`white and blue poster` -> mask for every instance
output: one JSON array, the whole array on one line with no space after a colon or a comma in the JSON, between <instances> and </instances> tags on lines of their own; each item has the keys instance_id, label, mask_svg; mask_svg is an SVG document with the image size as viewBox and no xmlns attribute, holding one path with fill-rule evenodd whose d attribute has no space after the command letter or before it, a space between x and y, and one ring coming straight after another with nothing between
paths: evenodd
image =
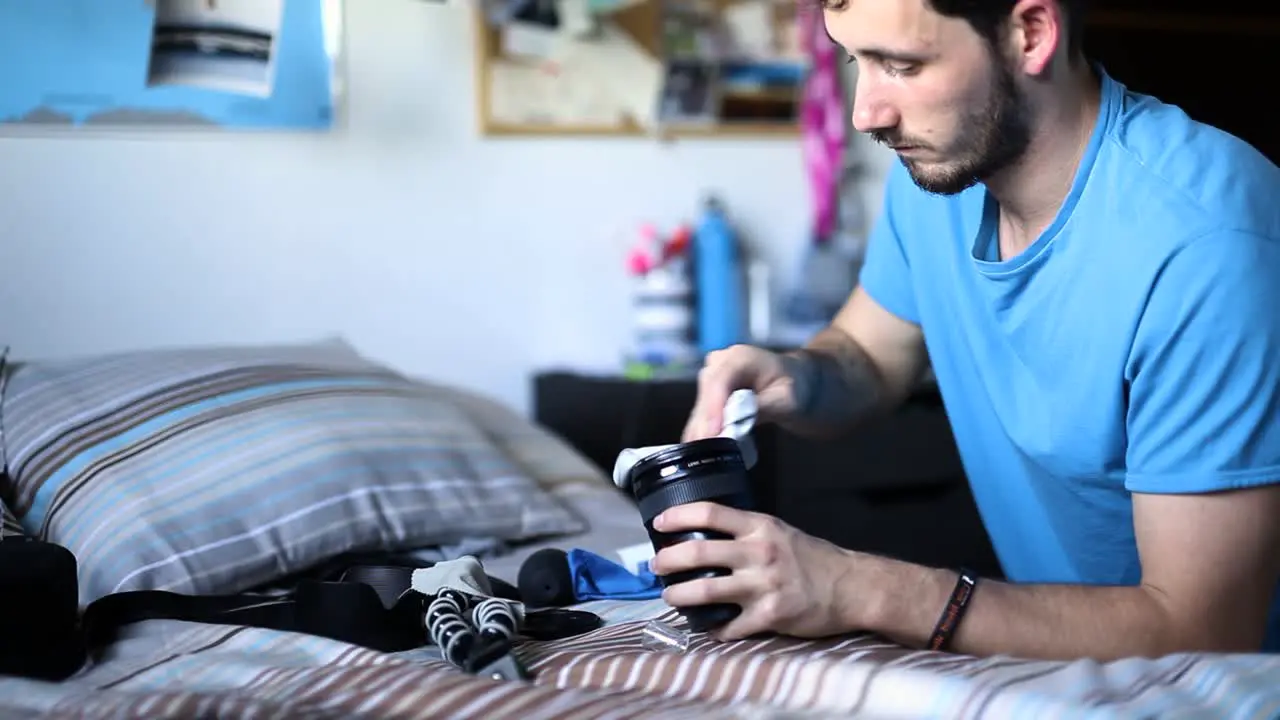
<instances>
[{"instance_id":1,"label":"white and blue poster","mask_svg":"<svg viewBox=\"0 0 1280 720\"><path fill-rule=\"evenodd\" d=\"M341 33L341 0L0 0L0 125L54 127L205 127L217 129L325 131L332 126L337 99L335 70Z\"/></svg>"}]
</instances>

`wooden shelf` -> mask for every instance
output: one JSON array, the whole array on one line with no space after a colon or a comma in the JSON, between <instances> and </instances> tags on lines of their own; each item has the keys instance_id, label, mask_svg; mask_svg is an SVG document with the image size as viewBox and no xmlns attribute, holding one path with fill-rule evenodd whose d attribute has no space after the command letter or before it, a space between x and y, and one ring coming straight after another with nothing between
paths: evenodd
<instances>
[{"instance_id":1,"label":"wooden shelf","mask_svg":"<svg viewBox=\"0 0 1280 720\"><path fill-rule=\"evenodd\" d=\"M653 132L649 132L633 123L627 122L618 127L582 125L548 125L526 124L516 125L491 122L484 125L483 134L490 137L606 137L631 138L652 137L662 140L693 139L770 139L799 138L800 132L799 124L789 123L746 122L740 123L721 123L705 126L686 125L662 127Z\"/></svg>"},{"instance_id":2,"label":"wooden shelf","mask_svg":"<svg viewBox=\"0 0 1280 720\"><path fill-rule=\"evenodd\" d=\"M783 137L798 136L800 132L799 126L794 123L748 122L724 122L706 127L691 126L685 127L669 127L664 129L663 133L678 137L711 137L720 136L728 138L750 136L774 136Z\"/></svg>"},{"instance_id":3,"label":"wooden shelf","mask_svg":"<svg viewBox=\"0 0 1280 720\"><path fill-rule=\"evenodd\" d=\"M801 134L798 120L773 121L763 120L721 121L713 124L688 123L668 125L650 131L627 117L614 124L602 125L575 123L507 122L495 117L493 105L494 72L501 64L512 62L502 55L500 32L487 24L479 4L472 11L477 124L482 135L488 137L607 137L630 138L652 137L663 140L686 139L769 139L797 137ZM662 58L662 23L661 0L647 0L612 16L615 26L654 58ZM722 10L734 3L753 0L717 0L717 9ZM617 82L626 82L626 78L619 78ZM769 97L771 93L762 93L762 97Z\"/></svg>"}]
</instances>

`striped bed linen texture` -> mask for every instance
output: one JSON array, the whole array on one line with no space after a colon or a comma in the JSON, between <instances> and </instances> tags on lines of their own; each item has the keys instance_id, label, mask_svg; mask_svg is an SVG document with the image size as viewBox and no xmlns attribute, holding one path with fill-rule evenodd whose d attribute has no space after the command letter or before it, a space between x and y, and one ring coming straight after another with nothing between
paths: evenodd
<instances>
[{"instance_id":1,"label":"striped bed linen texture","mask_svg":"<svg viewBox=\"0 0 1280 720\"><path fill-rule=\"evenodd\" d=\"M1151 718L1262 719L1280 714L1280 657L1191 655L1113 662L1037 662L1005 658L981 659L905 649L866 634L818 641L774 637L722 643L697 634L685 653L650 651L640 644L645 621L657 618L683 628L683 620L659 601L609 601L580 604L606 618L606 626L586 635L558 641L521 643L516 652L533 674L533 681L501 681L468 675L441 660L433 647L388 655L320 638L253 628L152 621L129 626L106 660L75 678L55 686L17 679L0 679L0 714L38 714L45 717L251 718L272 717L343 718L469 718L535 720L593 720L623 718L729 718L813 720L828 718L1026 718L1030 720Z\"/></svg>"},{"instance_id":2,"label":"striped bed linen texture","mask_svg":"<svg viewBox=\"0 0 1280 720\"><path fill-rule=\"evenodd\" d=\"M435 386L407 378L361 356L339 341L292 346L176 349L17 365L10 370L0 411L10 477L0 494L27 534L65 546L78 558L82 602L125 590L158 589L197 594L233 593L270 583L349 552L421 549L479 539L507 542L584 531L588 524L549 492L459 404Z\"/></svg>"}]
</instances>

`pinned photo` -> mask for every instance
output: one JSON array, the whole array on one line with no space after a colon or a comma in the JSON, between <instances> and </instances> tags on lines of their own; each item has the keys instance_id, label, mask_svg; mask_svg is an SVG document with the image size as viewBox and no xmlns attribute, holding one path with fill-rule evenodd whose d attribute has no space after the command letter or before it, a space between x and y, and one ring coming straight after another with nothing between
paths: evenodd
<instances>
[{"instance_id":1,"label":"pinned photo","mask_svg":"<svg viewBox=\"0 0 1280 720\"><path fill-rule=\"evenodd\" d=\"M714 123L718 104L717 79L717 69L714 64L697 60L675 60L667 65L659 103L659 116L664 123Z\"/></svg>"},{"instance_id":2,"label":"pinned photo","mask_svg":"<svg viewBox=\"0 0 1280 720\"><path fill-rule=\"evenodd\" d=\"M263 97L270 97L273 88L275 47L281 25L284 0L156 0L154 26L148 76L148 86L178 85Z\"/></svg>"}]
</instances>

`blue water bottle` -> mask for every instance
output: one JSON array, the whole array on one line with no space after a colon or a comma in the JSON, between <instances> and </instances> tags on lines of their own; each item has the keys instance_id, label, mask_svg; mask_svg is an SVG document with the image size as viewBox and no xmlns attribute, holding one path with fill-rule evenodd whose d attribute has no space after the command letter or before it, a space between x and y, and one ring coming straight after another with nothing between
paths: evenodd
<instances>
[{"instance_id":1,"label":"blue water bottle","mask_svg":"<svg viewBox=\"0 0 1280 720\"><path fill-rule=\"evenodd\" d=\"M722 204L712 196L705 203L702 215L695 229L693 241L693 259L696 284L697 306L697 335L699 350L704 354L745 341L745 298L743 283L741 249L732 227L725 216Z\"/></svg>"}]
</instances>

